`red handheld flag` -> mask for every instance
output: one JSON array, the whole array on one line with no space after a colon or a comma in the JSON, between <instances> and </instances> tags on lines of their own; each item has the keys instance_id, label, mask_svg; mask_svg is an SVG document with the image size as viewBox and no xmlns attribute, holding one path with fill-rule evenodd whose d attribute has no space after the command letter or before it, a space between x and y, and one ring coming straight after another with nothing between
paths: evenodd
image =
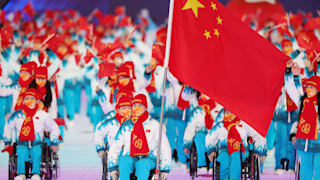
<instances>
[{"instance_id":1,"label":"red handheld flag","mask_svg":"<svg viewBox=\"0 0 320 180\"><path fill-rule=\"evenodd\" d=\"M28 2L28 3L24 8L24 10L28 16L33 17L35 16L36 12L34 9L32 4L30 3L32 2Z\"/></svg>"},{"instance_id":2,"label":"red handheld flag","mask_svg":"<svg viewBox=\"0 0 320 180\"><path fill-rule=\"evenodd\" d=\"M201 0L176 0L174 6L169 67L171 72L182 82L206 94L245 121L264 137L267 133L284 79L286 63L289 58L281 52L273 45L255 32L247 25L241 22L235 17L220 3L216 0L209 1Z\"/></svg>"},{"instance_id":3,"label":"red handheld flag","mask_svg":"<svg viewBox=\"0 0 320 180\"><path fill-rule=\"evenodd\" d=\"M115 72L115 65L113 63L103 62L105 63L100 63L99 66L98 76L99 78L113 76Z\"/></svg>"}]
</instances>

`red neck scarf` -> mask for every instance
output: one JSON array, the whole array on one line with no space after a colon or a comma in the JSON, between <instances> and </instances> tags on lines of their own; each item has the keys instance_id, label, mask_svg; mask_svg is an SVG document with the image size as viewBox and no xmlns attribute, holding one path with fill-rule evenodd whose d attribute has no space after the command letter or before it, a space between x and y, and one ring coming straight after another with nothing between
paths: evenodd
<instances>
[{"instance_id":1,"label":"red neck scarf","mask_svg":"<svg viewBox=\"0 0 320 180\"><path fill-rule=\"evenodd\" d=\"M34 141L35 139L35 133L34 128L33 117L37 111L38 109L38 105L36 104L35 108L31 109L25 105L22 105L22 111L25 115L26 116L20 131L19 140L20 141Z\"/></svg>"},{"instance_id":2,"label":"red neck scarf","mask_svg":"<svg viewBox=\"0 0 320 180\"><path fill-rule=\"evenodd\" d=\"M120 125L125 121L128 120L126 118L118 113L117 112L115 116L118 121Z\"/></svg>"},{"instance_id":3,"label":"red neck scarf","mask_svg":"<svg viewBox=\"0 0 320 180\"><path fill-rule=\"evenodd\" d=\"M214 121L213 117L212 116L211 112L216 106L215 102L213 100L209 99L201 99L203 98L199 99L198 103L201 108L205 113L205 125L208 130L210 130L212 128Z\"/></svg>"},{"instance_id":4,"label":"red neck scarf","mask_svg":"<svg viewBox=\"0 0 320 180\"><path fill-rule=\"evenodd\" d=\"M27 81L23 81L22 78L19 78L18 82L22 90L24 87L25 89L29 87L30 83L32 82L34 78L32 77L30 77Z\"/></svg>"},{"instance_id":5,"label":"red neck scarf","mask_svg":"<svg viewBox=\"0 0 320 180\"><path fill-rule=\"evenodd\" d=\"M143 125L143 122L147 120L149 116L149 114L146 110L145 113L138 117L133 117L132 120L134 123L133 132L132 130L131 137L130 157L141 156L148 156L149 150L148 144L146 136Z\"/></svg>"},{"instance_id":6,"label":"red neck scarf","mask_svg":"<svg viewBox=\"0 0 320 180\"><path fill-rule=\"evenodd\" d=\"M134 85L132 79L130 79L129 83L125 86L124 86L119 83L118 84L118 90L121 91L130 92L134 92Z\"/></svg>"},{"instance_id":7,"label":"red neck scarf","mask_svg":"<svg viewBox=\"0 0 320 180\"><path fill-rule=\"evenodd\" d=\"M44 100L47 92L46 84L42 87L41 87L37 85L37 90L39 93L40 99L43 100Z\"/></svg>"},{"instance_id":8,"label":"red neck scarf","mask_svg":"<svg viewBox=\"0 0 320 180\"><path fill-rule=\"evenodd\" d=\"M108 84L111 88L110 96L109 99L111 104L113 104L113 102L114 92L116 88L118 83L117 78L117 76L111 76L108 81Z\"/></svg>"},{"instance_id":9,"label":"red neck scarf","mask_svg":"<svg viewBox=\"0 0 320 180\"><path fill-rule=\"evenodd\" d=\"M303 102L304 106L301 112L297 131L296 136L296 138L301 139L318 140L318 128L317 121L318 115L316 109L316 105L318 105L318 103L317 96L316 96L309 98L305 98Z\"/></svg>"},{"instance_id":10,"label":"red neck scarf","mask_svg":"<svg viewBox=\"0 0 320 180\"><path fill-rule=\"evenodd\" d=\"M183 110L190 107L190 105L189 101L184 100L182 97L182 93L185 88L185 85L183 85L182 89L181 89L178 101L177 106L179 109Z\"/></svg>"},{"instance_id":11,"label":"red neck scarf","mask_svg":"<svg viewBox=\"0 0 320 180\"><path fill-rule=\"evenodd\" d=\"M154 73L156 69L157 68L154 68L151 73L151 82L146 88L147 92L152 93L154 93L156 90L156 85Z\"/></svg>"},{"instance_id":12,"label":"red neck scarf","mask_svg":"<svg viewBox=\"0 0 320 180\"><path fill-rule=\"evenodd\" d=\"M286 99L287 111L294 111L298 109L298 107L296 105L291 99L287 93L286 94Z\"/></svg>"},{"instance_id":13,"label":"red neck scarf","mask_svg":"<svg viewBox=\"0 0 320 180\"><path fill-rule=\"evenodd\" d=\"M244 154L245 152L245 151L240 134L239 133L236 128L236 126L240 123L240 119L237 118L237 117L234 119L225 117L223 121L224 125L224 126L228 131L228 149L229 155L237 151L240 151L240 146L242 143L242 148L241 150Z\"/></svg>"}]
</instances>

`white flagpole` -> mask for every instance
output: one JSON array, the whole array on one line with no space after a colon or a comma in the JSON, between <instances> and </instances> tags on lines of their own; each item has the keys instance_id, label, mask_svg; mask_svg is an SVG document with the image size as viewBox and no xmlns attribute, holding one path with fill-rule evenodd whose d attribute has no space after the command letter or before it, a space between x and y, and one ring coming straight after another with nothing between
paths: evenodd
<instances>
[{"instance_id":1,"label":"white flagpole","mask_svg":"<svg viewBox=\"0 0 320 180\"><path fill-rule=\"evenodd\" d=\"M160 159L161 149L162 133L162 129L164 114L164 110L166 90L166 85L168 69L168 66L170 54L171 41L172 27L173 16L174 6L174 0L170 0L169 13L168 26L167 31L166 48L165 52L164 69L164 75L161 95L162 97L161 107L160 122L159 132L158 141L157 157L157 161L155 177L156 180L160 179L161 180L160 171Z\"/></svg>"}]
</instances>

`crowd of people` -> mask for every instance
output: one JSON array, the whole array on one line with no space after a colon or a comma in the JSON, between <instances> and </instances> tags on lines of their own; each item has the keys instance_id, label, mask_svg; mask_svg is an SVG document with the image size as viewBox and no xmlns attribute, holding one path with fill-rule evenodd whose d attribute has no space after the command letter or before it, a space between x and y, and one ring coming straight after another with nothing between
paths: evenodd
<instances>
[{"instance_id":1,"label":"crowd of people","mask_svg":"<svg viewBox=\"0 0 320 180\"><path fill-rule=\"evenodd\" d=\"M262 166L268 150L275 149L275 174L282 175L286 168L294 173L297 157L301 164L300 173L301 179L320 179L319 107L318 103L320 87L319 67L320 57L320 27L319 18L314 18L309 14L291 14L284 18L286 23L280 25L270 20L265 22L262 27L254 22L251 27L293 59L288 62L284 85L266 138L260 135L251 127L211 98L181 82L168 71L167 84L165 93L164 124L160 134L161 92L164 75L163 64L166 44L167 24L156 25L145 8L134 18L127 15L124 6L116 7L114 14L104 14L96 8L87 18L74 10L47 10L41 14L36 14L30 3L22 11L0 13L1 23L0 64L1 62L0 93L0 139L4 141L5 147L4 151L12 152L12 143L17 142L17 179L25 179L25 161L32 159L32 179L40 179L41 144L47 138L53 152L58 151L59 144L63 143L65 127L76 128L75 115L81 111L81 92L84 91L87 99L87 115L93 125L95 147L99 157L108 156L107 166L112 179L128 180L133 172L139 180L148 179L150 171L156 168L158 152L160 155L160 177L165 180L172 169L173 161L186 169L191 146L195 144L198 154L198 167L206 167L206 153L211 162L215 157L220 164L220 179L240 179L241 171L241 157L245 157L248 153L249 144L253 144L255 156L259 158ZM163 138L159 143L159 133Z\"/></svg>"}]
</instances>

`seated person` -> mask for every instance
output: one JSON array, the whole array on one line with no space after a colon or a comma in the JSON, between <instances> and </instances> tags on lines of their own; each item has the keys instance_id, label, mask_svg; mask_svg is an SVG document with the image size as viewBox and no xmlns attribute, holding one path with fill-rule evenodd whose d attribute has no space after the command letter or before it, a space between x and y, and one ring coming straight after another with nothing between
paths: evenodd
<instances>
[{"instance_id":1,"label":"seated person","mask_svg":"<svg viewBox=\"0 0 320 180\"><path fill-rule=\"evenodd\" d=\"M220 179L230 179L239 180L241 175L241 166L240 153L244 153L242 157L246 157L249 154L245 154L245 150L248 145L247 141L248 137L252 137L254 144L254 150L255 156L261 156L261 160L265 159L266 151L267 149L266 140L249 126L233 114L227 110L224 109L220 111L212 128L208 133L205 140L209 159L211 161L217 156L216 152L218 151L218 155L217 160L220 164Z\"/></svg>"},{"instance_id":2,"label":"seated person","mask_svg":"<svg viewBox=\"0 0 320 180\"><path fill-rule=\"evenodd\" d=\"M16 132L15 138L17 136L17 172L18 176L14 179L25 179L25 162L29 161L29 157L31 158L32 168L31 174L33 174L32 179L35 180L40 179L40 170L41 156L42 152L41 147L44 137L44 131L50 132L51 148L53 152L56 152L58 148L59 136L60 133L59 128L54 120L50 116L48 113L38 108L37 100L39 95L36 89L31 88L26 90L22 95L23 99L21 109L15 111L9 119L7 125L6 123L4 132L5 150L11 145L12 141L12 132Z\"/></svg>"},{"instance_id":3,"label":"seated person","mask_svg":"<svg viewBox=\"0 0 320 180\"><path fill-rule=\"evenodd\" d=\"M122 123L131 118L131 104L132 96L121 96L118 101L116 107L116 112L115 116L105 119L102 123L98 125L94 134L94 138L97 152L98 152L99 157L102 157L105 153L106 148L109 148L112 144L117 133ZM109 147L105 147L106 141L105 143L105 138L107 141L107 146Z\"/></svg>"},{"instance_id":4,"label":"seated person","mask_svg":"<svg viewBox=\"0 0 320 180\"><path fill-rule=\"evenodd\" d=\"M147 104L146 95L140 94L135 96L132 102L132 118L124 122L121 126L115 138L115 142L111 145L108 157L108 167L111 172L110 174L113 178L117 178L117 171L119 168L120 178L122 180L130 180L130 174L134 172L134 169L138 180L147 180L149 176L150 170L155 169L157 156L158 145L161 144L160 161L161 178L165 180L171 168L171 151L165 130L162 131L162 142L158 143L159 129L160 123L151 117L147 111L148 106ZM122 151L121 158L120 156L121 150Z\"/></svg>"}]
</instances>

